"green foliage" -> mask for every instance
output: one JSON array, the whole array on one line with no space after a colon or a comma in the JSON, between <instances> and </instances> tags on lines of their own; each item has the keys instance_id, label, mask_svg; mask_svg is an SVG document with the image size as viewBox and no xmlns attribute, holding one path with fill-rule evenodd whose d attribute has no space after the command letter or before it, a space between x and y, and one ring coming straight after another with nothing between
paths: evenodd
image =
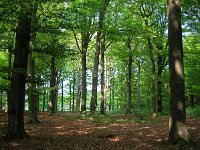
<instances>
[{"instance_id":1,"label":"green foliage","mask_svg":"<svg viewBox=\"0 0 200 150\"><path fill-rule=\"evenodd\" d=\"M198 105L196 105L196 106L192 108L190 107L189 106L186 110L187 117L200 117L200 106Z\"/></svg>"}]
</instances>

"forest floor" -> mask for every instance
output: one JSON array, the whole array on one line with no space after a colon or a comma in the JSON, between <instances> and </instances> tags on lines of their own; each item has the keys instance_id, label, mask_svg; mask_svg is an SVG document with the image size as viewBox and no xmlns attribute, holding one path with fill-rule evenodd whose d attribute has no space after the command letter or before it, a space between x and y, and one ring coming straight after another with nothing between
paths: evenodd
<instances>
[{"instance_id":1,"label":"forest floor","mask_svg":"<svg viewBox=\"0 0 200 150\"><path fill-rule=\"evenodd\" d=\"M84 116L79 114L69 113L59 113L52 116L48 116L47 113L39 113L38 117L41 123L37 124L29 124L25 123L25 127L26 131L30 137L26 139L21 139L13 141L8 141L3 138L5 130L6 119L7 117L5 113L0 113L0 150L174 150L181 149L176 146L170 145L167 143L168 131L168 118L160 116L153 119L150 118L148 119L139 118L134 115L128 115L122 114L118 115L110 114L105 116L97 115L93 116L89 115ZM200 150L200 118L187 118L187 124L190 135L193 140L193 144L184 148L184 149L195 150ZM25 121L27 118L25 115Z\"/></svg>"}]
</instances>

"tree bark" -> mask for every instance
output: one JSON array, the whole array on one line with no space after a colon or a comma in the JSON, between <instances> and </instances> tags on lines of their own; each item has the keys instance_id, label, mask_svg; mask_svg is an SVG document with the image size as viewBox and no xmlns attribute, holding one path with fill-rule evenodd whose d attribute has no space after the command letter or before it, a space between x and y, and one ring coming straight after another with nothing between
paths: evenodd
<instances>
[{"instance_id":1,"label":"tree bark","mask_svg":"<svg viewBox=\"0 0 200 150\"><path fill-rule=\"evenodd\" d=\"M71 113L72 109L72 84L70 78L69 79L69 99L70 97L69 102L69 110Z\"/></svg>"},{"instance_id":2,"label":"tree bark","mask_svg":"<svg viewBox=\"0 0 200 150\"><path fill-rule=\"evenodd\" d=\"M43 98L43 102L42 111L45 111L46 99L46 93L47 95L46 91L46 87L44 82L43 84L44 89Z\"/></svg>"},{"instance_id":3,"label":"tree bark","mask_svg":"<svg viewBox=\"0 0 200 150\"><path fill-rule=\"evenodd\" d=\"M55 54L52 54L51 59L51 70L50 85L49 105L48 110L49 108L49 115L54 115L52 114L56 113L57 109L57 85L56 81L57 77L56 64L56 59Z\"/></svg>"},{"instance_id":4,"label":"tree bark","mask_svg":"<svg viewBox=\"0 0 200 150\"><path fill-rule=\"evenodd\" d=\"M3 109L3 91L1 91L0 94L0 112L4 111L3 110L2 107Z\"/></svg>"},{"instance_id":5,"label":"tree bark","mask_svg":"<svg viewBox=\"0 0 200 150\"><path fill-rule=\"evenodd\" d=\"M81 91L82 96L81 107L81 112L87 111L86 110L86 101L87 87L86 89L87 85L86 80L87 67L86 62L87 62L86 58L87 50L89 42L89 35L81 35L83 36L82 45L82 50L81 54L82 53L81 57L82 67L82 93Z\"/></svg>"},{"instance_id":6,"label":"tree bark","mask_svg":"<svg viewBox=\"0 0 200 150\"><path fill-rule=\"evenodd\" d=\"M129 55L128 59L127 70L127 92L128 96L127 103L127 108L126 112L129 113L131 113L131 109L132 93L132 82L131 84L132 80L131 82L132 74L132 60L133 62L132 56L131 41L130 37L129 39L128 37L127 46Z\"/></svg>"},{"instance_id":7,"label":"tree bark","mask_svg":"<svg viewBox=\"0 0 200 150\"><path fill-rule=\"evenodd\" d=\"M81 79L80 66L78 67L78 71L77 84L77 90L76 103L76 110L77 112L80 111L80 103L81 89Z\"/></svg>"},{"instance_id":8,"label":"tree bark","mask_svg":"<svg viewBox=\"0 0 200 150\"><path fill-rule=\"evenodd\" d=\"M152 65L152 97L153 111L153 117L157 116L156 115L156 67L155 60L153 52L153 47L150 39L148 39L149 50L150 54L150 58Z\"/></svg>"},{"instance_id":9,"label":"tree bark","mask_svg":"<svg viewBox=\"0 0 200 150\"><path fill-rule=\"evenodd\" d=\"M28 70L27 68L28 73L27 78L29 81L28 87L29 95L28 93L29 108L28 123L39 123L40 121L39 122L37 114L38 112L39 96L39 92L38 94L36 87L35 69L35 61L33 55L33 50L29 53L28 58ZM37 25L36 18L37 8L37 4L35 4L33 9L32 16L32 20L31 27L33 31L36 25ZM36 37L36 32L33 32L31 38L31 40L34 48L35 45Z\"/></svg>"},{"instance_id":10,"label":"tree bark","mask_svg":"<svg viewBox=\"0 0 200 150\"><path fill-rule=\"evenodd\" d=\"M105 44L105 36L101 44L101 99L100 110L100 114L103 114L104 116L106 109L106 103L105 88L105 49L106 51Z\"/></svg>"},{"instance_id":11,"label":"tree bark","mask_svg":"<svg viewBox=\"0 0 200 150\"><path fill-rule=\"evenodd\" d=\"M157 89L158 87L157 92L158 92L157 95L158 96L157 99L157 110L158 112L162 112L163 111L162 100L162 93L163 95L162 90L162 72L164 67L162 65L162 57L160 57L162 56L158 57L158 71L157 76L158 74L157 78L158 76L157 83Z\"/></svg>"},{"instance_id":12,"label":"tree bark","mask_svg":"<svg viewBox=\"0 0 200 150\"><path fill-rule=\"evenodd\" d=\"M72 112L76 111L75 110L75 84L76 80L75 75L75 70L73 70L73 79L72 92Z\"/></svg>"},{"instance_id":13,"label":"tree bark","mask_svg":"<svg viewBox=\"0 0 200 150\"><path fill-rule=\"evenodd\" d=\"M65 110L63 109L64 107L64 86L63 85L64 79L62 79L61 84L61 111Z\"/></svg>"},{"instance_id":14,"label":"tree bark","mask_svg":"<svg viewBox=\"0 0 200 150\"><path fill-rule=\"evenodd\" d=\"M31 26L31 18L30 14L26 9L22 7L19 15L19 19L18 24L16 30L16 41L14 57L13 71L12 72L10 89L8 103L8 122L7 137L10 139L22 138L26 137L26 135L24 127L24 112L25 92L25 88L26 74L28 57L30 40Z\"/></svg>"},{"instance_id":15,"label":"tree bark","mask_svg":"<svg viewBox=\"0 0 200 150\"><path fill-rule=\"evenodd\" d=\"M38 111L38 107L39 95L36 88L35 70L35 62L33 57L32 56L32 52L30 52L28 58L28 67L27 71L28 69L27 79L29 80L28 87L28 98L29 108L28 123L39 123L40 121L38 119L37 115Z\"/></svg>"},{"instance_id":16,"label":"tree bark","mask_svg":"<svg viewBox=\"0 0 200 150\"><path fill-rule=\"evenodd\" d=\"M137 106L137 110L140 111L141 103L141 86L139 85L141 85L140 81L141 83L140 79L141 81L140 77L141 79L140 71L141 73L141 68L140 57L138 60L138 92L137 90L138 94Z\"/></svg>"},{"instance_id":17,"label":"tree bark","mask_svg":"<svg viewBox=\"0 0 200 150\"><path fill-rule=\"evenodd\" d=\"M181 17L181 11L180 0L169 0L167 1L168 7L168 31L169 53L169 79L170 93L169 97L170 101L170 106L169 127L169 132L168 141L173 144L182 143L188 143L190 138L189 139L189 134L186 125L186 115L185 108L186 110L185 95L184 73L183 58L183 53L182 38Z\"/></svg>"}]
</instances>

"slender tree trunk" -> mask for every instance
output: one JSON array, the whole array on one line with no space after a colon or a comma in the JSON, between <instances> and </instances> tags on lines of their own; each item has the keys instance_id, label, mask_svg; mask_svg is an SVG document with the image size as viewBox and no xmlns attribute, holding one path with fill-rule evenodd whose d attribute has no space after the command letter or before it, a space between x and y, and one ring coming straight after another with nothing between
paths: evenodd
<instances>
[{"instance_id":1,"label":"slender tree trunk","mask_svg":"<svg viewBox=\"0 0 200 150\"><path fill-rule=\"evenodd\" d=\"M109 111L111 111L111 110L112 106L111 108L112 104L112 89L111 78L109 78Z\"/></svg>"},{"instance_id":2,"label":"slender tree trunk","mask_svg":"<svg viewBox=\"0 0 200 150\"><path fill-rule=\"evenodd\" d=\"M35 69L35 61L33 56L33 52L31 51L28 56L28 70L27 68L28 73L27 77L29 81L28 87L29 95L28 93L29 108L28 123L39 123L40 121L38 119L38 111L39 97L39 93L37 91L36 86ZM32 29L33 31L36 25L37 25L36 18L37 8L37 4L35 4L34 7L32 14ZM36 36L36 32L34 32L31 37L31 39L33 46L35 46Z\"/></svg>"},{"instance_id":3,"label":"slender tree trunk","mask_svg":"<svg viewBox=\"0 0 200 150\"><path fill-rule=\"evenodd\" d=\"M3 110L2 107L3 109L3 91L0 92L1 93L0 96L0 112L4 111Z\"/></svg>"},{"instance_id":4,"label":"slender tree trunk","mask_svg":"<svg viewBox=\"0 0 200 150\"><path fill-rule=\"evenodd\" d=\"M158 94L157 92L158 97L157 102L157 110L158 112L162 112L163 111L162 100L162 78L161 80L162 76L162 70L159 69L159 66L158 68L158 75L157 86L158 90L157 88Z\"/></svg>"},{"instance_id":5,"label":"slender tree trunk","mask_svg":"<svg viewBox=\"0 0 200 150\"><path fill-rule=\"evenodd\" d=\"M168 31L169 53L169 75L170 97L169 95L170 102L170 106L169 127L169 133L168 140L169 142L174 144L181 143L188 143L190 138L189 139L189 134L186 125L186 115L185 108L186 110L185 95L184 73L183 60L183 53L182 38L181 17L181 13L180 0L168 0Z\"/></svg>"},{"instance_id":6,"label":"slender tree trunk","mask_svg":"<svg viewBox=\"0 0 200 150\"><path fill-rule=\"evenodd\" d=\"M141 86L139 85L141 85L140 81L141 83L140 79L141 81L140 77L141 79L140 71L141 73L141 68L140 59L138 59L138 92L137 90L138 94L137 107L138 112L139 111L141 106Z\"/></svg>"},{"instance_id":7,"label":"slender tree trunk","mask_svg":"<svg viewBox=\"0 0 200 150\"><path fill-rule=\"evenodd\" d=\"M72 93L72 85L69 77L69 99L70 97L69 102L69 110L71 113L72 109L72 95L71 97Z\"/></svg>"},{"instance_id":8,"label":"slender tree trunk","mask_svg":"<svg viewBox=\"0 0 200 150\"><path fill-rule=\"evenodd\" d=\"M131 39L129 38L128 37L127 46L129 55L127 67L127 92L128 96L127 103L127 108L126 112L129 113L131 113L131 109L132 93L132 89L131 91L132 87L132 80L131 82L132 74L132 60L133 62L132 57L131 43Z\"/></svg>"},{"instance_id":9,"label":"slender tree trunk","mask_svg":"<svg viewBox=\"0 0 200 150\"><path fill-rule=\"evenodd\" d=\"M195 99L194 95L191 93L190 96L190 107L193 108L195 104L194 98Z\"/></svg>"},{"instance_id":10,"label":"slender tree trunk","mask_svg":"<svg viewBox=\"0 0 200 150\"><path fill-rule=\"evenodd\" d=\"M8 50L8 68L10 69L8 73L8 78L10 81L11 77L12 63L12 48L11 46ZM10 93L9 95L10 90L8 87L7 92L7 102L8 104L9 97Z\"/></svg>"},{"instance_id":11,"label":"slender tree trunk","mask_svg":"<svg viewBox=\"0 0 200 150\"><path fill-rule=\"evenodd\" d=\"M153 111L153 115L155 118L156 114L156 67L155 60L153 52L153 47L151 42L149 38L148 40L149 48L151 62L152 64L152 97Z\"/></svg>"},{"instance_id":12,"label":"slender tree trunk","mask_svg":"<svg viewBox=\"0 0 200 150\"><path fill-rule=\"evenodd\" d=\"M45 82L43 86L44 86L43 101L42 111L45 111L46 99L46 89Z\"/></svg>"},{"instance_id":13,"label":"slender tree trunk","mask_svg":"<svg viewBox=\"0 0 200 150\"><path fill-rule=\"evenodd\" d=\"M114 82L114 78L112 78L112 90L111 88L112 92L111 90L112 94L111 93L112 96L112 110L116 109L115 108L115 95Z\"/></svg>"},{"instance_id":14,"label":"slender tree trunk","mask_svg":"<svg viewBox=\"0 0 200 150\"><path fill-rule=\"evenodd\" d=\"M76 111L80 111L80 103L81 89L81 80L80 67L78 69L77 85L77 90L76 103Z\"/></svg>"},{"instance_id":15,"label":"slender tree trunk","mask_svg":"<svg viewBox=\"0 0 200 150\"><path fill-rule=\"evenodd\" d=\"M63 85L64 79L62 79L61 84L61 111L63 111L64 103L64 86Z\"/></svg>"},{"instance_id":16,"label":"slender tree trunk","mask_svg":"<svg viewBox=\"0 0 200 150\"><path fill-rule=\"evenodd\" d=\"M106 108L106 103L105 88L105 49L106 51L105 46L105 36L101 46L101 99L100 110L100 114L105 114Z\"/></svg>"},{"instance_id":17,"label":"slender tree trunk","mask_svg":"<svg viewBox=\"0 0 200 150\"><path fill-rule=\"evenodd\" d=\"M56 96L57 88L56 80L57 78L56 63L56 59L55 54L52 54L51 59L51 70L50 85L49 105L48 110L49 108L49 115L54 115L52 114L56 113L57 109L56 105L57 101L57 94Z\"/></svg>"},{"instance_id":18,"label":"slender tree trunk","mask_svg":"<svg viewBox=\"0 0 200 150\"><path fill-rule=\"evenodd\" d=\"M33 124L41 122L38 119L37 115L38 111L38 105L39 97L36 87L35 70L35 62L33 57L32 56L32 52L30 52L28 58L28 70L27 68L28 72L27 77L29 81L28 86L28 98L29 108L28 123L33 123Z\"/></svg>"},{"instance_id":19,"label":"slender tree trunk","mask_svg":"<svg viewBox=\"0 0 200 150\"><path fill-rule=\"evenodd\" d=\"M75 75L75 70L73 70L73 79L72 92L72 112L76 111L75 110L75 84L76 80Z\"/></svg>"},{"instance_id":20,"label":"slender tree trunk","mask_svg":"<svg viewBox=\"0 0 200 150\"><path fill-rule=\"evenodd\" d=\"M18 24L16 30L16 41L14 57L13 71L12 72L10 89L8 103L8 120L7 137L10 139L22 138L26 137L26 135L24 125L24 120L25 92L25 88L26 74L28 57L30 40L31 26L31 17L29 12L25 8L21 7L21 11L19 15L19 19ZM29 5L28 2L27 5Z\"/></svg>"},{"instance_id":21,"label":"slender tree trunk","mask_svg":"<svg viewBox=\"0 0 200 150\"><path fill-rule=\"evenodd\" d=\"M83 47L82 45L83 49L82 47L82 60L81 58L82 64L82 93L81 91L82 97L81 108L81 112L87 111L86 110L86 96L87 92L86 85L87 87L86 78L86 70L87 72L86 60L87 48L88 46L85 41L83 45L82 43Z\"/></svg>"}]
</instances>

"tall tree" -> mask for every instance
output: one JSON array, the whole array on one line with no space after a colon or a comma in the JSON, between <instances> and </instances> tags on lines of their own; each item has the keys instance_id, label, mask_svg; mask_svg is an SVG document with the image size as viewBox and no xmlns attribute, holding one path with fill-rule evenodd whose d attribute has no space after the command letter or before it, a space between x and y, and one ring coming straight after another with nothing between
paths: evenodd
<instances>
[{"instance_id":1,"label":"tall tree","mask_svg":"<svg viewBox=\"0 0 200 150\"><path fill-rule=\"evenodd\" d=\"M20 10L18 18L18 24L16 30L16 41L14 57L13 71L12 72L10 90L10 94L8 102L8 122L7 137L10 139L20 138L24 138L26 134L25 135L24 120L24 110L25 92L25 88L26 74L28 57L30 41L31 25L31 6L29 1L24 2L20 1L21 7L20 5Z\"/></svg>"},{"instance_id":2,"label":"tall tree","mask_svg":"<svg viewBox=\"0 0 200 150\"><path fill-rule=\"evenodd\" d=\"M188 143L189 141L189 134L186 125L186 115L185 108L186 110L185 95L184 76L183 55L182 37L181 18L181 9L180 0L169 0L167 1L168 9L168 31L169 53L169 75L170 97L170 106L169 127L169 134L168 139L170 143L176 144L180 142Z\"/></svg>"},{"instance_id":3,"label":"tall tree","mask_svg":"<svg viewBox=\"0 0 200 150\"><path fill-rule=\"evenodd\" d=\"M131 40L133 40L129 37L128 37L127 41L126 45L127 43L128 55L127 70L127 93L128 97L127 102L127 108L126 112L129 113L131 113L131 109L132 93L132 81L131 83L132 79L131 81L132 75L132 66L133 60L132 55Z\"/></svg>"},{"instance_id":4,"label":"tall tree","mask_svg":"<svg viewBox=\"0 0 200 150\"><path fill-rule=\"evenodd\" d=\"M100 6L99 17L98 27L97 30L98 28L96 39L96 49L94 59L94 63L92 75L92 95L91 99L90 108L91 113L92 113L96 110L97 100L97 93L98 77L98 68L99 62L100 48L102 32L103 28L104 22L106 11L108 5L110 0L101 0Z\"/></svg>"},{"instance_id":5,"label":"tall tree","mask_svg":"<svg viewBox=\"0 0 200 150\"><path fill-rule=\"evenodd\" d=\"M28 58L27 78L29 80L28 87L28 91L29 111L29 115L28 122L31 123L39 123L38 116L37 118L38 107L39 95L37 91L36 86L35 62L35 58L33 56L33 49L36 43L36 32L34 32L32 33L31 40L33 48L30 51ZM36 19L37 7L37 3L35 3L33 8L32 17L32 24L31 27L33 32L34 30L37 24Z\"/></svg>"}]
</instances>

